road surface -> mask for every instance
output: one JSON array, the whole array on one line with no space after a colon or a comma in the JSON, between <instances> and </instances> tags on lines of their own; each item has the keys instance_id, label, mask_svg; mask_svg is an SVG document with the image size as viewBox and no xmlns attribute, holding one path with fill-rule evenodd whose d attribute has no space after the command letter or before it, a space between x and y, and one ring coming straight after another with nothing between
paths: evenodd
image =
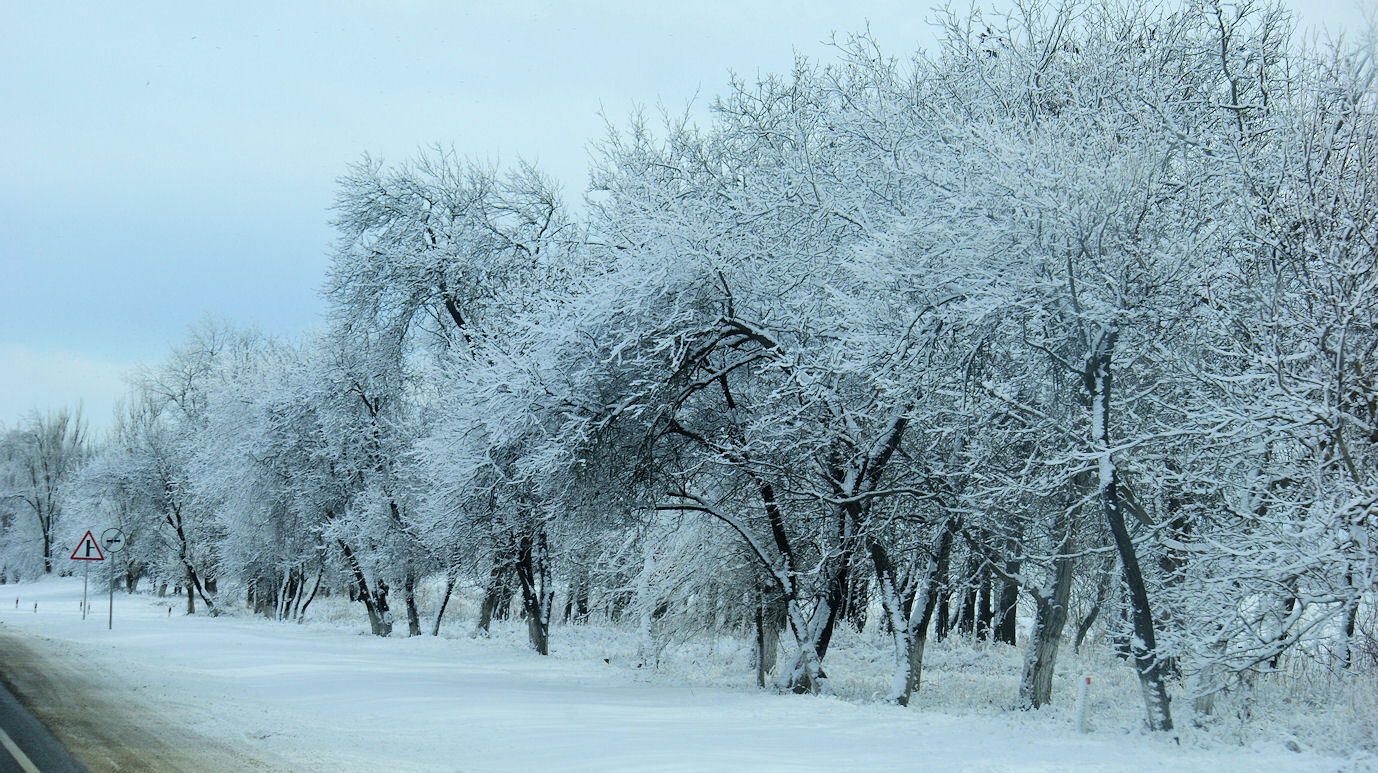
<instances>
[{"instance_id":1,"label":"road surface","mask_svg":"<svg viewBox=\"0 0 1378 773\"><path fill-rule=\"evenodd\" d=\"M42 724L35 719L4 687L0 685L0 773L18 772L25 773L78 773L84 770Z\"/></svg>"},{"instance_id":2,"label":"road surface","mask_svg":"<svg viewBox=\"0 0 1378 773\"><path fill-rule=\"evenodd\" d=\"M0 726L11 733L22 749L37 748L40 755L54 754L64 746L74 759L92 773L111 771L246 771L275 769L241 750L166 723L159 712L132 695L117 676L86 667L80 659L61 656L61 642L0 629L0 681L9 692L0 691L0 711L9 693L52 732L49 736L36 721L37 731L20 720L11 725L11 713L0 714ZM82 770L64 753L59 757L33 757L35 767L44 773ZM5 765L13 762L11 755L0 753L0 771L25 769ZM57 739L44 747L42 737Z\"/></svg>"}]
</instances>

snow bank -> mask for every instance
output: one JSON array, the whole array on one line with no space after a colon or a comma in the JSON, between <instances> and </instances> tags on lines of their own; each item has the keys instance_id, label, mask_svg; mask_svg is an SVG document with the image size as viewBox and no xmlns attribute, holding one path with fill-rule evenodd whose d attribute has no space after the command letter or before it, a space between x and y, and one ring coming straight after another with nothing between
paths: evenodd
<instances>
[{"instance_id":1,"label":"snow bank","mask_svg":"<svg viewBox=\"0 0 1378 773\"><path fill-rule=\"evenodd\" d=\"M292 770L656 771L677 770L1198 770L1358 770L1374 762L1289 751L1280 740L1232 748L1147 736L1121 721L1132 709L1099 702L1092 707L1098 731L1083 736L1072 731L1070 704L1036 714L996 713L1007 694L966 675L962 658L993 660L983 652L951 648L936 656L917 711L857 702L883 690L883 668L875 684L851 680L866 649L856 641L840 641L834 681L843 697L777 695L749 688L748 654L730 639L706 645L699 662L727 663L714 671L685 656L663 661L660 673L634 668L635 641L620 632L581 627L558 629L551 658L526 650L516 624L497 625L491 640L466 636L468 620L457 619L440 638L382 639L358 634L358 615L347 622L341 601L326 599L317 613L322 622L299 626L234 614L217 618L181 615L178 600L116 594L115 630L105 630L105 597L93 594L93 614L86 622L80 616L81 579L57 578L34 584L0 586L0 625L111 674L169 723L276 760L290 760ZM925 701L967 691L993 708L987 714L961 714Z\"/></svg>"}]
</instances>

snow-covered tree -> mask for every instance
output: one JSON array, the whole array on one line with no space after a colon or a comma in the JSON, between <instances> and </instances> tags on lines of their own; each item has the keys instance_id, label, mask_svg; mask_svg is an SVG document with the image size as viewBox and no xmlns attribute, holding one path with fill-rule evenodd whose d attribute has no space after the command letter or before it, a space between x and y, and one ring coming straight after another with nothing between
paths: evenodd
<instances>
[{"instance_id":1,"label":"snow-covered tree","mask_svg":"<svg viewBox=\"0 0 1378 773\"><path fill-rule=\"evenodd\" d=\"M51 573L54 567L54 546L63 510L62 488L80 468L90 453L90 444L85 422L79 407L74 410L63 409L45 414L30 413L17 428L6 433L0 440L0 514L0 536L5 540L2 564L15 570L28 563L24 554L30 551L40 560L43 573ZM27 532L38 536L34 545L20 536Z\"/></svg>"}]
</instances>

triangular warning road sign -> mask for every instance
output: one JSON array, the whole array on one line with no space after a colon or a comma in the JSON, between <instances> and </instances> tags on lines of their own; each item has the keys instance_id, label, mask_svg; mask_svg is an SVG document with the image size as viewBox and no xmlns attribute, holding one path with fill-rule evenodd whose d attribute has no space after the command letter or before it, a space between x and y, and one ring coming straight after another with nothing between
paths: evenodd
<instances>
[{"instance_id":1,"label":"triangular warning road sign","mask_svg":"<svg viewBox=\"0 0 1378 773\"><path fill-rule=\"evenodd\" d=\"M71 555L71 560L98 561L106 560L95 538L90 530L87 530L85 534Z\"/></svg>"}]
</instances>

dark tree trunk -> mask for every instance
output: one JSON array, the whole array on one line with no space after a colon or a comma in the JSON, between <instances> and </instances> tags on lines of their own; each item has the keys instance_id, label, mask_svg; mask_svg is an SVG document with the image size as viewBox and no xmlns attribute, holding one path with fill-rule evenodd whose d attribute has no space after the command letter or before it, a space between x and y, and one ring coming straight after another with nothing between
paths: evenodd
<instances>
[{"instance_id":1,"label":"dark tree trunk","mask_svg":"<svg viewBox=\"0 0 1378 773\"><path fill-rule=\"evenodd\" d=\"M939 577L939 584L936 590L938 597L933 636L935 641L943 641L951 627L952 619L950 613L950 594L946 587L946 577Z\"/></svg>"},{"instance_id":2,"label":"dark tree trunk","mask_svg":"<svg viewBox=\"0 0 1378 773\"><path fill-rule=\"evenodd\" d=\"M1359 645L1355 637L1359 607L1359 602L1362 595L1356 585L1354 569L1352 563L1347 572L1347 583L1353 595L1346 610L1344 627L1345 645L1342 656L1342 667L1346 669L1352 669L1357 662L1360 651Z\"/></svg>"},{"instance_id":3,"label":"dark tree trunk","mask_svg":"<svg viewBox=\"0 0 1378 773\"><path fill-rule=\"evenodd\" d=\"M253 578L248 582L246 590L246 605L252 610L254 614L263 614L263 610L258 591L259 578Z\"/></svg>"},{"instance_id":4,"label":"dark tree trunk","mask_svg":"<svg viewBox=\"0 0 1378 773\"><path fill-rule=\"evenodd\" d=\"M549 655L549 622L553 590L549 572L548 551L545 532L539 529L535 534L524 534L519 541L516 569L523 596L523 609L527 618L529 638L532 647L541 655Z\"/></svg>"},{"instance_id":5,"label":"dark tree trunk","mask_svg":"<svg viewBox=\"0 0 1378 773\"><path fill-rule=\"evenodd\" d=\"M443 618L457 580L456 570L452 568L447 574L445 590L435 618L431 634L438 637L438 635Z\"/></svg>"},{"instance_id":6,"label":"dark tree trunk","mask_svg":"<svg viewBox=\"0 0 1378 773\"><path fill-rule=\"evenodd\" d=\"M316 596L321 587L324 567L322 562L318 567L318 572L311 592L295 612L295 618L298 623L303 622L307 609Z\"/></svg>"},{"instance_id":7,"label":"dark tree trunk","mask_svg":"<svg viewBox=\"0 0 1378 773\"><path fill-rule=\"evenodd\" d=\"M765 673L773 672L777 664L780 635L784 630L788 622L788 601L773 587L763 588L761 640L759 644L760 668Z\"/></svg>"},{"instance_id":8,"label":"dark tree trunk","mask_svg":"<svg viewBox=\"0 0 1378 773\"><path fill-rule=\"evenodd\" d=\"M391 636L394 623L388 599L390 588L386 582L380 579L376 583L374 587L374 604L380 623L379 636Z\"/></svg>"},{"instance_id":9,"label":"dark tree trunk","mask_svg":"<svg viewBox=\"0 0 1378 773\"><path fill-rule=\"evenodd\" d=\"M511 618L513 603L513 598L516 592L515 585L504 576L504 581L500 583L497 589L496 601L493 610L493 618L499 620L507 620Z\"/></svg>"},{"instance_id":10,"label":"dark tree trunk","mask_svg":"<svg viewBox=\"0 0 1378 773\"><path fill-rule=\"evenodd\" d=\"M1040 593L1035 595L1036 606L1034 622L1030 633L1017 701L1018 707L1026 709L1038 709L1050 702L1053 676L1059 647L1067 617L1075 560L1072 556L1076 520L1074 509L1058 509L1054 519L1054 532L1058 539L1050 584ZM1079 501L1091 487L1090 474L1083 473L1077 475L1073 485L1072 500Z\"/></svg>"},{"instance_id":11,"label":"dark tree trunk","mask_svg":"<svg viewBox=\"0 0 1378 773\"><path fill-rule=\"evenodd\" d=\"M758 688L765 688L765 675L767 671L765 667L765 650L766 646L763 613L764 602L759 600L754 609L754 621L756 652L755 662L756 668L756 678Z\"/></svg>"},{"instance_id":12,"label":"dark tree trunk","mask_svg":"<svg viewBox=\"0 0 1378 773\"><path fill-rule=\"evenodd\" d=\"M1085 382L1091 395L1094 422L1093 436L1100 459L1101 478L1100 485L1103 507L1121 562L1125 582L1130 598L1130 610L1134 633L1133 645L1135 666L1141 685L1150 730L1170 731L1173 727L1162 662L1157 653L1156 632L1146 586L1136 551L1127 528L1119 492L1118 470L1113 461L1109 424L1111 404L1111 362L1118 331L1112 328L1098 333L1088 360Z\"/></svg>"},{"instance_id":13,"label":"dark tree trunk","mask_svg":"<svg viewBox=\"0 0 1378 773\"><path fill-rule=\"evenodd\" d=\"M1066 557L1059 557L1055 561L1053 585L1045 590L1051 592L1051 598L1045 595L1036 596L1035 618L1027 645L1028 649L1017 704L1022 708L1040 708L1051 701L1052 678L1062 634L1067 618L1067 607L1074 561Z\"/></svg>"},{"instance_id":14,"label":"dark tree trunk","mask_svg":"<svg viewBox=\"0 0 1378 773\"><path fill-rule=\"evenodd\" d=\"M1074 643L1074 651L1078 653L1087 634L1097 619L1103 606L1107 600L1110 590L1114 587L1114 580L1113 571L1116 557L1112 554L1107 556L1098 576L1096 596L1091 609L1078 626Z\"/></svg>"},{"instance_id":15,"label":"dark tree trunk","mask_svg":"<svg viewBox=\"0 0 1378 773\"><path fill-rule=\"evenodd\" d=\"M200 581L194 568L184 555L183 559L185 572L188 580L188 610L187 614L195 614L194 597L199 595L209 614L215 615L216 611L213 603L201 589Z\"/></svg>"},{"instance_id":16,"label":"dark tree trunk","mask_svg":"<svg viewBox=\"0 0 1378 773\"><path fill-rule=\"evenodd\" d=\"M1017 647L1017 615L1020 586L1017 579L1020 575L1022 564L1020 553L1023 534L1021 525L1006 541L1006 557L1001 587L996 609L995 641Z\"/></svg>"},{"instance_id":17,"label":"dark tree trunk","mask_svg":"<svg viewBox=\"0 0 1378 773\"><path fill-rule=\"evenodd\" d=\"M857 571L851 571L849 575L845 606L842 617L859 632L864 632L867 618L871 592L871 588L864 575Z\"/></svg>"},{"instance_id":18,"label":"dark tree trunk","mask_svg":"<svg viewBox=\"0 0 1378 773\"><path fill-rule=\"evenodd\" d=\"M590 573L587 567L577 570L571 582L564 610L563 618L564 622L586 623L589 615Z\"/></svg>"},{"instance_id":19,"label":"dark tree trunk","mask_svg":"<svg viewBox=\"0 0 1378 773\"><path fill-rule=\"evenodd\" d=\"M409 567L404 576L404 599L408 622L408 636L421 636L421 629L415 595L416 578L413 570Z\"/></svg>"},{"instance_id":20,"label":"dark tree trunk","mask_svg":"<svg viewBox=\"0 0 1378 773\"><path fill-rule=\"evenodd\" d=\"M581 624L587 624L590 613L590 579L586 577L579 587L579 593L575 599L575 622Z\"/></svg>"},{"instance_id":21,"label":"dark tree trunk","mask_svg":"<svg viewBox=\"0 0 1378 773\"><path fill-rule=\"evenodd\" d=\"M971 556L968 560L962 587L962 605L957 626L958 631L963 635L972 636L975 630L976 605L978 592L976 573L974 565L975 557Z\"/></svg>"},{"instance_id":22,"label":"dark tree trunk","mask_svg":"<svg viewBox=\"0 0 1378 773\"><path fill-rule=\"evenodd\" d=\"M1019 584L1012 579L1002 579L996 611L996 622L994 634L995 641L1015 646L1017 645L1017 634L1016 617L1018 602ZM1006 562L1005 571L1009 578L1017 577L1021 569L1021 561L1012 559Z\"/></svg>"},{"instance_id":23,"label":"dark tree trunk","mask_svg":"<svg viewBox=\"0 0 1378 773\"><path fill-rule=\"evenodd\" d=\"M354 579L354 591L358 600L364 602L372 635L390 636L392 627L392 619L387 604L387 584L379 580L376 590L371 590L355 555L346 543L340 540L338 544Z\"/></svg>"},{"instance_id":24,"label":"dark tree trunk","mask_svg":"<svg viewBox=\"0 0 1378 773\"><path fill-rule=\"evenodd\" d=\"M844 555L839 561L838 573L833 579L828 596L829 612L816 648L817 659L820 667L830 646L831 638L835 630L839 616L839 612L846 603L847 588L849 584L850 555Z\"/></svg>"},{"instance_id":25,"label":"dark tree trunk","mask_svg":"<svg viewBox=\"0 0 1378 773\"><path fill-rule=\"evenodd\" d=\"M490 622L496 616L502 600L503 579L505 564L501 559L495 557L485 589L485 594L480 609L477 631L485 635L489 634Z\"/></svg>"},{"instance_id":26,"label":"dark tree trunk","mask_svg":"<svg viewBox=\"0 0 1378 773\"><path fill-rule=\"evenodd\" d=\"M1129 605L1127 598L1127 590L1123 581L1123 573L1121 573L1120 580L1117 584L1121 591L1119 598L1119 610L1120 624L1111 636L1114 651L1117 658L1126 661L1132 661L1133 653L1129 631L1132 630L1132 622L1130 618Z\"/></svg>"},{"instance_id":27,"label":"dark tree trunk","mask_svg":"<svg viewBox=\"0 0 1378 773\"><path fill-rule=\"evenodd\" d=\"M960 528L960 522L955 518L949 518L941 529L935 553L935 564L929 580L929 591L924 598L917 598L914 603L919 604L917 621L911 614L910 623L911 634L903 701L899 701L900 705L907 705L912 694L921 688L922 665L931 621L938 606L937 595L946 579L953 542ZM934 626L935 633L939 627Z\"/></svg>"},{"instance_id":28,"label":"dark tree trunk","mask_svg":"<svg viewBox=\"0 0 1378 773\"><path fill-rule=\"evenodd\" d=\"M987 640L991 638L994 610L992 604L992 579L991 572L988 566L983 566L979 578L979 590L977 602L976 635L978 639Z\"/></svg>"}]
</instances>

